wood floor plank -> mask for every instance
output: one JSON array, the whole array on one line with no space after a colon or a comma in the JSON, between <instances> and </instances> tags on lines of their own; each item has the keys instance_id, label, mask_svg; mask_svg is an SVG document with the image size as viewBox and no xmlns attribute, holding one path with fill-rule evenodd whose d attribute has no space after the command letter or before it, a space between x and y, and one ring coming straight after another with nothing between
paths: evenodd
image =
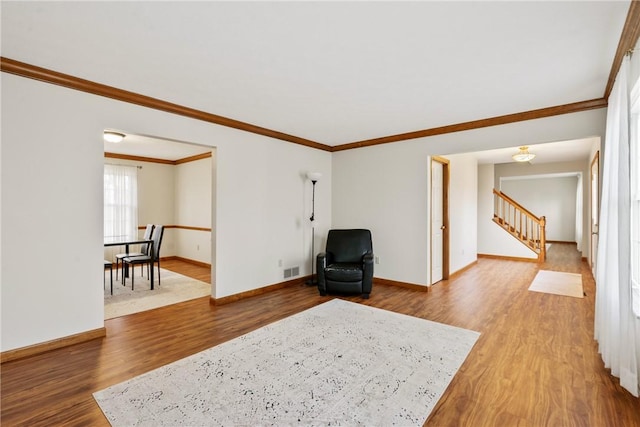
<instances>
[{"instance_id":1,"label":"wood floor plank","mask_svg":"<svg viewBox=\"0 0 640 427\"><path fill-rule=\"evenodd\" d=\"M425 424L434 426L640 426L640 400L627 393L604 367L593 339L595 284L588 268L573 245L553 243L546 264L480 258L477 264L452 280L440 282L427 293L388 285L375 285L369 301L353 295L343 299L481 332L480 338ZM2 426L109 425L92 397L94 392L223 342L280 319L327 301L329 297L320 297L314 288L300 285L220 306L210 306L208 297L106 321L107 337L1 365L1 420ZM527 291L529 285L540 268L582 274L586 297L581 299ZM177 261L161 266L202 280L211 271Z\"/></svg>"}]
</instances>

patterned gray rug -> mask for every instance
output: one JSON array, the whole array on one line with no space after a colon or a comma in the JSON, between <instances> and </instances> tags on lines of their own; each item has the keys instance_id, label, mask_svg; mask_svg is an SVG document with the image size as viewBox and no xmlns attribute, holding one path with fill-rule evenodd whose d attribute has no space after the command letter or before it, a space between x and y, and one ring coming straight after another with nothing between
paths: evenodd
<instances>
[{"instance_id":1,"label":"patterned gray rug","mask_svg":"<svg viewBox=\"0 0 640 427\"><path fill-rule=\"evenodd\" d=\"M112 426L304 425L422 425L478 339L480 333L337 299L328 302L271 324L232 340L95 393L94 397Z\"/></svg>"}]
</instances>

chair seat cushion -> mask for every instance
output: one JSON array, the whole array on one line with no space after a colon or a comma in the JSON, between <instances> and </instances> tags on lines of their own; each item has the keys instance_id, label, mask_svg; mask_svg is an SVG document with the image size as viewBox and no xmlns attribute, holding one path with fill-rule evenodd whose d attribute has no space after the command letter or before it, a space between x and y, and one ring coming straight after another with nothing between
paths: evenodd
<instances>
[{"instance_id":1,"label":"chair seat cushion","mask_svg":"<svg viewBox=\"0 0 640 427\"><path fill-rule=\"evenodd\" d=\"M142 255L140 256L131 256L124 258L123 257L123 262L136 264L139 263L147 263L151 261L151 257L147 255Z\"/></svg>"},{"instance_id":2,"label":"chair seat cushion","mask_svg":"<svg viewBox=\"0 0 640 427\"><path fill-rule=\"evenodd\" d=\"M126 253L116 254L115 257L119 259L126 258L124 257L140 256L147 255L141 252L132 252L128 254Z\"/></svg>"},{"instance_id":3,"label":"chair seat cushion","mask_svg":"<svg viewBox=\"0 0 640 427\"><path fill-rule=\"evenodd\" d=\"M347 263L334 263L327 266L324 271L326 280L346 282L360 282L363 278L363 270L361 264Z\"/></svg>"}]
</instances>

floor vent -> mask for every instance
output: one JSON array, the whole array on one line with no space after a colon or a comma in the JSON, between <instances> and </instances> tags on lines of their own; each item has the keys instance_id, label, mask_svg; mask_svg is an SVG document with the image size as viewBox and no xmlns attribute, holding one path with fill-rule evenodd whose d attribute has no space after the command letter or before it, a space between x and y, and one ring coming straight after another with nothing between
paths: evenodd
<instances>
[{"instance_id":1,"label":"floor vent","mask_svg":"<svg viewBox=\"0 0 640 427\"><path fill-rule=\"evenodd\" d=\"M297 265L296 267L288 268L289 269L284 269L284 277L285 279L297 276L299 275L299 268Z\"/></svg>"}]
</instances>

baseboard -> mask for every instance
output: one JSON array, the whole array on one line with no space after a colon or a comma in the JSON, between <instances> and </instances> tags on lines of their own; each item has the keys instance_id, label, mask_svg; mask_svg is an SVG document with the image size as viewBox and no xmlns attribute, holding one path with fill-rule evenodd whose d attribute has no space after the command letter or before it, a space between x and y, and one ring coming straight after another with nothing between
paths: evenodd
<instances>
[{"instance_id":1,"label":"baseboard","mask_svg":"<svg viewBox=\"0 0 640 427\"><path fill-rule=\"evenodd\" d=\"M500 255L484 254L477 254L478 258L494 259L503 260L515 261L528 262L538 263L538 259L536 258L528 258L520 257L504 256Z\"/></svg>"},{"instance_id":2,"label":"baseboard","mask_svg":"<svg viewBox=\"0 0 640 427\"><path fill-rule=\"evenodd\" d=\"M198 266L207 268L211 268L211 264L191 259L178 256L170 256L166 257L160 257L161 261L170 260L177 260L191 264Z\"/></svg>"},{"instance_id":3,"label":"baseboard","mask_svg":"<svg viewBox=\"0 0 640 427\"><path fill-rule=\"evenodd\" d=\"M455 278L463 273L473 267L478 263L477 259L472 262L466 266L461 268L461 269L456 270L454 273L450 274L448 280L454 279Z\"/></svg>"},{"instance_id":4,"label":"baseboard","mask_svg":"<svg viewBox=\"0 0 640 427\"><path fill-rule=\"evenodd\" d=\"M297 278L291 280L270 285L263 287L220 298L216 298L210 297L210 305L222 305L264 294L280 289L296 285L304 284L312 276L305 276Z\"/></svg>"},{"instance_id":5,"label":"baseboard","mask_svg":"<svg viewBox=\"0 0 640 427\"><path fill-rule=\"evenodd\" d=\"M393 280L374 277L372 282L375 284L379 284L395 286L413 290L423 292L428 292L430 286L426 285L419 285L405 282L395 281Z\"/></svg>"},{"instance_id":6,"label":"baseboard","mask_svg":"<svg viewBox=\"0 0 640 427\"><path fill-rule=\"evenodd\" d=\"M3 363L28 357L65 347L96 339L101 338L106 336L106 328L104 327L99 328L65 337L12 350L10 350L0 353L0 364Z\"/></svg>"},{"instance_id":7,"label":"baseboard","mask_svg":"<svg viewBox=\"0 0 640 427\"><path fill-rule=\"evenodd\" d=\"M247 291L225 297L219 298L210 297L209 303L212 305L222 305L264 294L280 289L292 286L303 284L309 280L312 276L305 276L287 281L274 284L268 286ZM408 283L379 278L373 278L374 284L381 284L401 287L422 292L427 292L429 287L427 286Z\"/></svg>"}]
</instances>

